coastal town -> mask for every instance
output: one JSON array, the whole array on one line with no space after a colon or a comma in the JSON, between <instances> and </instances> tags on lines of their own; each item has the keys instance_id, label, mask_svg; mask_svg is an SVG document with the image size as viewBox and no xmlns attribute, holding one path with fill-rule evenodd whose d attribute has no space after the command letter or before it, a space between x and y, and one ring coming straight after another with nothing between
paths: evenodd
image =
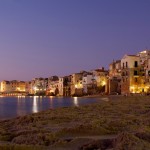
<instances>
[{"instance_id":1,"label":"coastal town","mask_svg":"<svg viewBox=\"0 0 150 150\"><path fill-rule=\"evenodd\" d=\"M0 0L0 104L0 150L150 150L150 0L63 0Z\"/></svg>"},{"instance_id":2,"label":"coastal town","mask_svg":"<svg viewBox=\"0 0 150 150\"><path fill-rule=\"evenodd\" d=\"M150 50L144 50L134 55L125 55L119 60L114 60L110 63L108 71L103 67L95 69L88 71L83 71L62 77L54 76L49 77L45 78L39 77L41 78L35 78L28 82L15 80L11 81L4 80L0 82L0 91L1 95L13 96L14 95L23 95L56 96L81 96L101 94L102 95L107 94L114 95L123 94L121 95L138 94L150 94Z\"/></svg>"}]
</instances>

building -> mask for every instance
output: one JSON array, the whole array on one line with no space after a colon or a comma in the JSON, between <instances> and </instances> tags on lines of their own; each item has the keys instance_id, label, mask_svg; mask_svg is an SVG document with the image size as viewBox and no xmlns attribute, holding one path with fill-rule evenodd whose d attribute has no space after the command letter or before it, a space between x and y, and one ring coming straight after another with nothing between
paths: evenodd
<instances>
[{"instance_id":1,"label":"building","mask_svg":"<svg viewBox=\"0 0 150 150\"><path fill-rule=\"evenodd\" d=\"M105 93L111 94L115 93L117 94L121 94L121 60L115 60L117 61L113 61L109 66L109 76L107 80L107 92Z\"/></svg>"},{"instance_id":2,"label":"building","mask_svg":"<svg viewBox=\"0 0 150 150\"><path fill-rule=\"evenodd\" d=\"M32 95L32 86L31 81L27 81L26 83L25 81L25 89L26 93L30 95L31 93Z\"/></svg>"},{"instance_id":3,"label":"building","mask_svg":"<svg viewBox=\"0 0 150 150\"><path fill-rule=\"evenodd\" d=\"M32 78L31 85L31 89L30 90L31 94L40 95L45 95L46 93L46 92L48 85L48 78L34 78L33 80Z\"/></svg>"},{"instance_id":4,"label":"building","mask_svg":"<svg viewBox=\"0 0 150 150\"><path fill-rule=\"evenodd\" d=\"M84 74L82 79L83 87L83 93L85 94L89 94L90 91L89 91L93 86L93 84L94 78L92 73L87 73L89 74Z\"/></svg>"},{"instance_id":5,"label":"building","mask_svg":"<svg viewBox=\"0 0 150 150\"><path fill-rule=\"evenodd\" d=\"M145 50L140 52L136 55L140 57L140 64L142 65L146 65L148 63L148 59L150 59L150 50Z\"/></svg>"},{"instance_id":6,"label":"building","mask_svg":"<svg viewBox=\"0 0 150 150\"><path fill-rule=\"evenodd\" d=\"M1 80L1 92L3 93L10 92L10 81L3 80L2 82Z\"/></svg>"},{"instance_id":7,"label":"building","mask_svg":"<svg viewBox=\"0 0 150 150\"><path fill-rule=\"evenodd\" d=\"M50 95L54 96L55 94L55 96L59 94L59 88L58 90L59 84L59 80L58 76L52 76L48 78L48 82L47 95Z\"/></svg>"},{"instance_id":8,"label":"building","mask_svg":"<svg viewBox=\"0 0 150 150\"><path fill-rule=\"evenodd\" d=\"M58 95L59 95L59 80L58 76L53 76L49 78L48 79L48 84L47 91L47 95L51 95L54 96L55 94L55 96Z\"/></svg>"},{"instance_id":9,"label":"building","mask_svg":"<svg viewBox=\"0 0 150 150\"><path fill-rule=\"evenodd\" d=\"M6 94L15 95L19 95L26 94L26 83L23 81L19 81L15 80L9 81L3 80L3 82L2 80L0 84L1 86L1 93Z\"/></svg>"},{"instance_id":10,"label":"building","mask_svg":"<svg viewBox=\"0 0 150 150\"><path fill-rule=\"evenodd\" d=\"M59 95L62 96L70 96L71 94L71 75L63 77L61 77L59 79Z\"/></svg>"},{"instance_id":11,"label":"building","mask_svg":"<svg viewBox=\"0 0 150 150\"><path fill-rule=\"evenodd\" d=\"M147 89L147 93L150 93L150 50L145 50L140 52L136 55L140 57L140 64L144 72L145 76L145 85Z\"/></svg>"},{"instance_id":12,"label":"building","mask_svg":"<svg viewBox=\"0 0 150 150\"><path fill-rule=\"evenodd\" d=\"M121 93L123 94L140 93L147 93L148 91L148 89L145 83L146 82L145 78L145 74L144 65L141 64L141 57L138 55L125 55L121 60L121 74L122 78L121 83Z\"/></svg>"},{"instance_id":13,"label":"building","mask_svg":"<svg viewBox=\"0 0 150 150\"><path fill-rule=\"evenodd\" d=\"M103 93L107 91L107 85L108 71L104 69L104 67L102 67L102 68L93 70L91 71L93 75L95 84L96 84L96 89L95 94L98 93L96 94L100 93Z\"/></svg>"},{"instance_id":14,"label":"building","mask_svg":"<svg viewBox=\"0 0 150 150\"><path fill-rule=\"evenodd\" d=\"M83 76L83 72L81 73L76 73L71 75L71 95L74 96L79 96L83 95L83 86L82 82L83 82L82 78Z\"/></svg>"}]
</instances>

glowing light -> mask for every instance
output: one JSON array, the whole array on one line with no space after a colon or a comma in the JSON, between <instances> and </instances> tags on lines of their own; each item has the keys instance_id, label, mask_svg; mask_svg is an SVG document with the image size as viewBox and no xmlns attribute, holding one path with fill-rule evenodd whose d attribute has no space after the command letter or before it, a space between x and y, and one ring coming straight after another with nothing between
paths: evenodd
<instances>
[{"instance_id":1,"label":"glowing light","mask_svg":"<svg viewBox=\"0 0 150 150\"><path fill-rule=\"evenodd\" d=\"M38 103L37 105L38 96L34 96L33 101L33 108L32 109L34 113L37 113L38 111Z\"/></svg>"},{"instance_id":2,"label":"glowing light","mask_svg":"<svg viewBox=\"0 0 150 150\"><path fill-rule=\"evenodd\" d=\"M32 88L36 91L37 89L37 87Z\"/></svg>"},{"instance_id":3,"label":"glowing light","mask_svg":"<svg viewBox=\"0 0 150 150\"><path fill-rule=\"evenodd\" d=\"M135 87L134 86L130 86L130 89L131 93L137 93L135 91Z\"/></svg>"},{"instance_id":4,"label":"glowing light","mask_svg":"<svg viewBox=\"0 0 150 150\"><path fill-rule=\"evenodd\" d=\"M74 97L74 101L73 101L75 105L75 106L79 106L78 102L78 98L76 97Z\"/></svg>"},{"instance_id":5,"label":"glowing light","mask_svg":"<svg viewBox=\"0 0 150 150\"><path fill-rule=\"evenodd\" d=\"M143 52L139 52L142 53L146 53L146 51L141 51Z\"/></svg>"},{"instance_id":6,"label":"glowing light","mask_svg":"<svg viewBox=\"0 0 150 150\"><path fill-rule=\"evenodd\" d=\"M75 88L79 89L82 88L83 88L83 84L81 83L77 83L76 85L75 83Z\"/></svg>"},{"instance_id":7,"label":"glowing light","mask_svg":"<svg viewBox=\"0 0 150 150\"><path fill-rule=\"evenodd\" d=\"M105 86L106 84L106 82L104 81L102 81L102 86Z\"/></svg>"},{"instance_id":8,"label":"glowing light","mask_svg":"<svg viewBox=\"0 0 150 150\"><path fill-rule=\"evenodd\" d=\"M147 86L140 86L132 85L134 86L130 86L130 92L133 93L139 93L148 92L149 87Z\"/></svg>"},{"instance_id":9,"label":"glowing light","mask_svg":"<svg viewBox=\"0 0 150 150\"><path fill-rule=\"evenodd\" d=\"M133 86L131 86L130 89L135 89L135 87Z\"/></svg>"},{"instance_id":10,"label":"glowing light","mask_svg":"<svg viewBox=\"0 0 150 150\"><path fill-rule=\"evenodd\" d=\"M20 91L20 88L18 86L17 90Z\"/></svg>"}]
</instances>

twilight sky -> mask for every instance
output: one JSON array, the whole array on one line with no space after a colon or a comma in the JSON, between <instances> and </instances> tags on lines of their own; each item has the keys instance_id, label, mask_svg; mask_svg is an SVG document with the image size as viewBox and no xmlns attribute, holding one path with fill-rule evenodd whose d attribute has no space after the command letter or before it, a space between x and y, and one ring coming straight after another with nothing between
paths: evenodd
<instances>
[{"instance_id":1,"label":"twilight sky","mask_svg":"<svg viewBox=\"0 0 150 150\"><path fill-rule=\"evenodd\" d=\"M122 58L124 54L135 54L143 49L150 48L150 0L0 0L0 80L11 80L15 79L22 80L30 80L35 77L48 77L54 75L58 75L60 76L67 75L84 70L89 70L103 66L108 68L109 63L111 63L113 59L118 59Z\"/></svg>"}]
</instances>

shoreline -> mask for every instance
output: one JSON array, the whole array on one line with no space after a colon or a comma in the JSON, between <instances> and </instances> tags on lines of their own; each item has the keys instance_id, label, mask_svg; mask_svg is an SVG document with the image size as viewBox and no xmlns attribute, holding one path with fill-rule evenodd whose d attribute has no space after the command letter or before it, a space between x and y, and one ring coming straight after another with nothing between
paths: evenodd
<instances>
[{"instance_id":1,"label":"shoreline","mask_svg":"<svg viewBox=\"0 0 150 150\"><path fill-rule=\"evenodd\" d=\"M26 114L22 115L15 116L11 117L5 117L7 118L3 117L2 120L0 117L0 121L9 120L14 119L18 117L23 117L27 115L30 115L39 113L44 111L53 110L61 108L66 108L75 107L79 107L89 105L95 103L99 103L103 101L105 101L101 98L106 98L106 95L105 97L103 96L104 97L97 96L94 96L90 97L76 97L78 98L82 98L80 99L85 98L89 98L94 100L96 98L100 98L99 101L92 102L92 101L88 103L78 105L78 106L73 105L67 106L60 106L52 108L49 107L49 108L41 110L37 112L30 112ZM53 98L77 98L75 97L57 97L53 96ZM14 97L19 97L17 96L9 96L9 98ZM49 96L44 96L45 98L49 98ZM35 97L39 97L40 99L40 96L36 96ZM6 96L5 96L6 98L8 97ZM52 98L51 95L50 98ZM33 96L31 96L33 97L35 96ZM23 97L24 99L24 96Z\"/></svg>"},{"instance_id":2,"label":"shoreline","mask_svg":"<svg viewBox=\"0 0 150 150\"><path fill-rule=\"evenodd\" d=\"M115 96L110 97L110 101L103 101L100 103L95 103L77 107L68 107L52 109L47 110L33 114L2 121L0 121L0 148L6 146L9 142L9 148L14 146L23 147L28 150L28 146L30 147L35 146L40 149L70 149L87 146L86 147L94 144L100 148L106 140L111 148L116 148L120 143L122 147L129 145L129 149L136 149L140 146L150 148L150 142L143 141L142 136L150 136L149 128L149 124L147 124L148 118L150 111L150 96L125 97ZM136 145L132 144L132 142L136 142ZM142 134L141 131L141 126L142 124Z\"/></svg>"},{"instance_id":3,"label":"shoreline","mask_svg":"<svg viewBox=\"0 0 150 150\"><path fill-rule=\"evenodd\" d=\"M140 95L131 95L127 96L119 95L88 95L90 96L76 97L79 98L94 98L92 99L96 98L100 98L100 100L96 102L92 103L83 104L78 106L62 106L53 108L49 108L42 110L38 112L34 112L28 113L24 115L21 115L13 117L0 119L0 121L2 121L14 119L20 117L28 116L29 115L36 114L47 111L52 110L64 108L80 107L88 105L97 104L104 102L108 102L110 101L117 100L117 102L119 98L124 98L124 100L129 99L127 98L131 98L144 97L142 98L146 97L150 97L150 96ZM57 97L58 96L53 96L54 98L58 98ZM17 97L15 96L8 96L11 97ZM46 97L52 97L50 96L43 96ZM63 98L63 97L58 97L59 98ZM68 97L71 98L75 98L73 97ZM34 97L33 95L32 97ZM40 97L39 95L38 97ZM65 98L66 98L65 96L64 99Z\"/></svg>"},{"instance_id":4,"label":"shoreline","mask_svg":"<svg viewBox=\"0 0 150 150\"><path fill-rule=\"evenodd\" d=\"M94 98L101 97L99 98L104 97L110 97L114 96L118 97L116 96L120 97L118 96L126 97L130 97L145 96L150 96L150 95L135 93L137 94L123 95L122 94L116 95L111 95L107 94L109 95L103 94L98 94L92 95L78 96L50 96L44 95L46 96L40 95L42 96L38 95L31 95L33 96L29 95L0 95L0 99L2 97L49 97L53 98L51 97L58 98L75 98L73 97L82 98Z\"/></svg>"}]
</instances>

